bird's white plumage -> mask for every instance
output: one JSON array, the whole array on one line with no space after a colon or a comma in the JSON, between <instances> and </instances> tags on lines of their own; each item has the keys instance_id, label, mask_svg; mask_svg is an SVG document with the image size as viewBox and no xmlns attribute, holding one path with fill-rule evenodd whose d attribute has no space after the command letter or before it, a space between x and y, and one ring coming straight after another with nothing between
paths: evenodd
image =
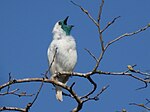
<instances>
[{"instance_id":1,"label":"bird's white plumage","mask_svg":"<svg viewBox=\"0 0 150 112\"><path fill-rule=\"evenodd\" d=\"M77 59L76 44L74 38L70 35L66 35L66 34L58 23L59 22L57 22L54 27L52 32L53 34L53 39L48 49L48 56L49 66L52 63L50 70L52 77L54 76L56 72L61 72L65 71L68 72L72 72L74 68L77 61ZM56 98L60 101L62 101L62 88L58 86L54 86L56 87ZM66 84L69 78L70 77L66 76L62 75L64 76L60 76L55 79L56 80L65 84ZM55 54L56 52L56 56Z\"/></svg>"}]
</instances>

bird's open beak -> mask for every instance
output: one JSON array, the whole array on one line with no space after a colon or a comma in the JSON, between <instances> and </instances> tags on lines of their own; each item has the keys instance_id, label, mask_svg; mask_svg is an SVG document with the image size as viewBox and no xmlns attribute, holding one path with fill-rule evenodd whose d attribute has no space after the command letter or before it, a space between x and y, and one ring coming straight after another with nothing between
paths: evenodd
<instances>
[{"instance_id":1,"label":"bird's open beak","mask_svg":"<svg viewBox=\"0 0 150 112\"><path fill-rule=\"evenodd\" d=\"M70 16L67 16L64 21L64 24L67 25L67 21L69 17Z\"/></svg>"}]
</instances>

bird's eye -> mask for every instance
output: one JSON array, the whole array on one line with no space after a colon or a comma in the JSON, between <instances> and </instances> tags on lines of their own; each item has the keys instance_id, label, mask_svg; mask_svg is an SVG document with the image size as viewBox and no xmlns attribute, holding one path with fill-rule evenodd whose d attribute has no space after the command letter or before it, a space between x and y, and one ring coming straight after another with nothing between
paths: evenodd
<instances>
[{"instance_id":1,"label":"bird's eye","mask_svg":"<svg viewBox=\"0 0 150 112\"><path fill-rule=\"evenodd\" d=\"M60 25L62 25L62 23L60 22L57 23Z\"/></svg>"}]
</instances>

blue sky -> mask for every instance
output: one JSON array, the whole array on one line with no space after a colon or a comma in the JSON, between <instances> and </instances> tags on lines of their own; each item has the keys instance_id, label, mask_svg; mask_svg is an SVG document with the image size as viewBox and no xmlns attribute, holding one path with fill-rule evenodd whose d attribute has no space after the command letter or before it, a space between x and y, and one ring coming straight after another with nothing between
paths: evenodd
<instances>
[{"instance_id":1,"label":"blue sky","mask_svg":"<svg viewBox=\"0 0 150 112\"><path fill-rule=\"evenodd\" d=\"M48 67L47 58L47 49L52 39L52 30L54 25L58 20L63 19L67 16L70 16L68 23L75 25L71 33L75 38L77 43L78 57L78 62L74 71L81 72L88 72L94 67L95 63L91 56L83 49L85 48L89 49L94 54L98 57L100 52L100 44L96 27L80 9L72 4L69 0L19 0L0 0L0 49L1 53L0 58L0 85L8 81L8 74L11 72L13 78L17 79L31 77L42 77L42 73L46 71ZM92 101L85 104L81 112L85 112L90 111L95 112L99 111L104 112L113 112L124 108L131 112L143 111L144 109L127 105L131 102L144 103L146 98L150 98L149 95L150 94L149 87L143 90L136 91L137 88L143 86L142 83L134 79L128 77L116 76L96 76L93 77L97 83L100 89L104 86L109 84L111 86L100 96L100 100L96 102ZM106 0L103 10L102 19L102 28L115 17L122 16L103 34L105 43L127 32L131 32L143 27L150 23L150 13L149 15L150 6L149 8L150 0L126 0L124 1L120 0L110 1ZM142 33L131 37L127 37L112 45L106 53L99 69L106 71L125 71L128 64L137 64L137 69L144 71L150 71L150 49L150 28ZM62 103L55 100L55 93L51 84L45 84L36 102L30 111L33 112L68 112L77 105L72 99L65 97ZM30 97L23 97L19 98L15 96L9 95L8 96L0 97L0 106L14 106L23 107L34 98ZM68 85L75 81L76 83L74 89L81 95L88 91L92 86L84 79L74 77L69 80ZM79 0L73 0L81 5L90 12L95 19L97 16L100 0L92 2L88 0L81 1ZM39 83L30 83L26 84L14 85L10 89L20 88L20 91L25 91L28 93L35 93L40 85Z\"/></svg>"}]
</instances>

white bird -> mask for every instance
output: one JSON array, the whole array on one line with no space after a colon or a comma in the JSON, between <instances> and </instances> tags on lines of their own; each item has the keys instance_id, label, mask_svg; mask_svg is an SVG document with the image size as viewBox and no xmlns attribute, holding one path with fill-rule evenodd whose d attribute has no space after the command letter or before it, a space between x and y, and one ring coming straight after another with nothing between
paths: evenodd
<instances>
[{"instance_id":1,"label":"white bird","mask_svg":"<svg viewBox=\"0 0 150 112\"><path fill-rule=\"evenodd\" d=\"M67 21L69 16L64 20L61 20L56 23L54 27L52 32L53 34L53 39L50 45L49 44L48 53L47 51L48 55L49 66L51 65L50 71L51 73L51 79L53 79L64 84L66 84L69 78L69 76L63 75L57 76L56 78L55 73L58 72L72 72L75 66L77 61L77 57L76 44L75 39L70 34L70 33L72 29L73 25L67 25ZM62 88L59 86L55 86L56 90L56 96L57 100L62 101L63 101L62 94Z\"/></svg>"}]
</instances>

